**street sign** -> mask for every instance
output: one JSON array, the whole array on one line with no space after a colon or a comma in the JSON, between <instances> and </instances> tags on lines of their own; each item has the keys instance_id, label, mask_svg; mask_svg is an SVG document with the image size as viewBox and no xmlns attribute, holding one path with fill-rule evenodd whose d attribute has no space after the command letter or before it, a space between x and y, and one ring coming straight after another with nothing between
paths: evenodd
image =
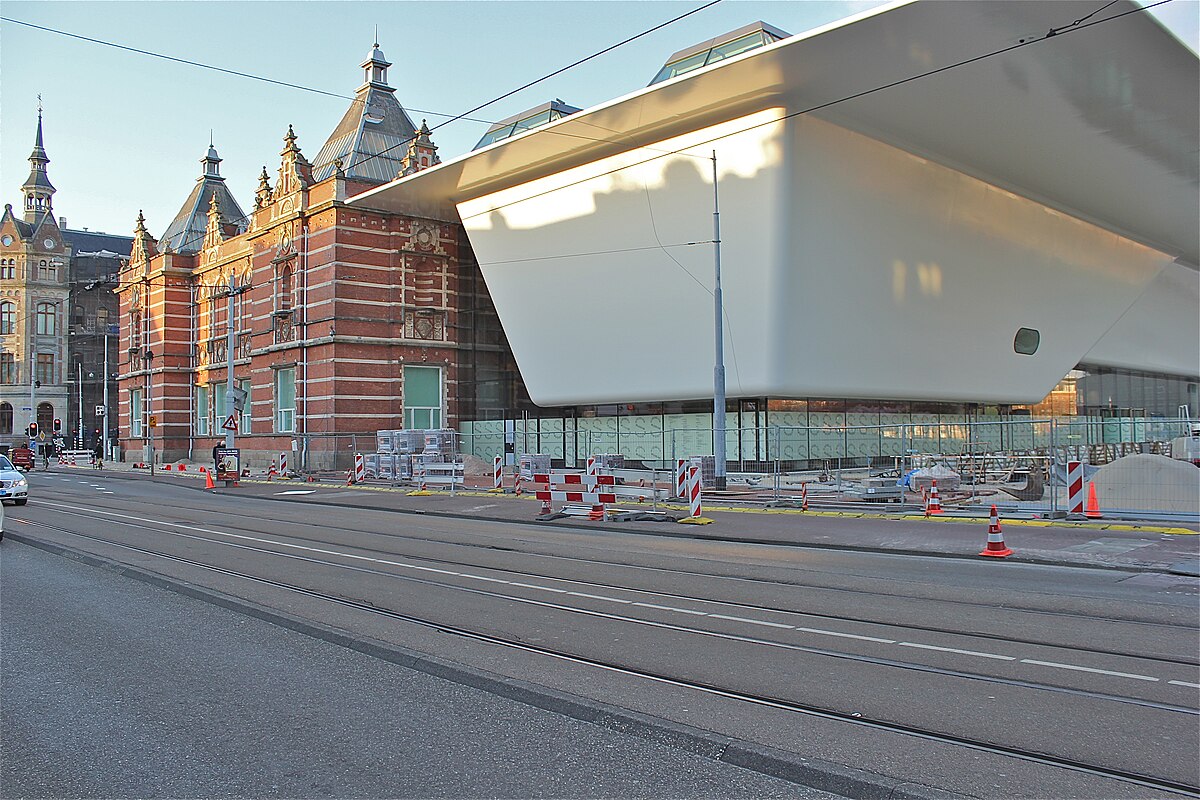
<instances>
[{"instance_id":1,"label":"street sign","mask_svg":"<svg viewBox=\"0 0 1200 800\"><path fill-rule=\"evenodd\" d=\"M236 386L233 389L233 407L238 412L244 411L248 396L248 392Z\"/></svg>"},{"instance_id":2,"label":"street sign","mask_svg":"<svg viewBox=\"0 0 1200 800\"><path fill-rule=\"evenodd\" d=\"M101 417L105 416L105 406L101 405L97 405L95 408L95 412L97 417Z\"/></svg>"},{"instance_id":3,"label":"street sign","mask_svg":"<svg viewBox=\"0 0 1200 800\"><path fill-rule=\"evenodd\" d=\"M214 448L216 475L216 480L231 481L237 481L240 476L240 448Z\"/></svg>"},{"instance_id":4,"label":"street sign","mask_svg":"<svg viewBox=\"0 0 1200 800\"><path fill-rule=\"evenodd\" d=\"M150 415L148 421L149 427L153 428L157 426L157 417L154 415Z\"/></svg>"},{"instance_id":5,"label":"street sign","mask_svg":"<svg viewBox=\"0 0 1200 800\"><path fill-rule=\"evenodd\" d=\"M227 417L222 425L222 430L237 432L238 428L237 418L233 413Z\"/></svg>"}]
</instances>

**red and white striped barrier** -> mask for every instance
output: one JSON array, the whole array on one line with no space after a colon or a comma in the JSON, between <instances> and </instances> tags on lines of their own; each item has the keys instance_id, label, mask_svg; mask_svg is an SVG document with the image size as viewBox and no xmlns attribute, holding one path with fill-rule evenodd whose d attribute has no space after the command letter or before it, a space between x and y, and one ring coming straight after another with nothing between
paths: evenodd
<instances>
[{"instance_id":1,"label":"red and white striped barrier","mask_svg":"<svg viewBox=\"0 0 1200 800\"><path fill-rule=\"evenodd\" d=\"M807 482L802 482L801 499L801 511L809 511L807 489Z\"/></svg>"},{"instance_id":2,"label":"red and white striped barrier","mask_svg":"<svg viewBox=\"0 0 1200 800\"><path fill-rule=\"evenodd\" d=\"M365 469L365 459L362 453L354 453L354 468L353 479L356 483L364 481L366 476Z\"/></svg>"},{"instance_id":3,"label":"red and white striped barrier","mask_svg":"<svg viewBox=\"0 0 1200 800\"><path fill-rule=\"evenodd\" d=\"M702 517L701 481L700 470L695 466L689 466L688 482L689 516L694 517Z\"/></svg>"},{"instance_id":4,"label":"red and white striped barrier","mask_svg":"<svg viewBox=\"0 0 1200 800\"><path fill-rule=\"evenodd\" d=\"M688 463L686 459L676 459L675 492L675 497L686 498L688 493L687 488L687 467Z\"/></svg>"},{"instance_id":5,"label":"red and white striped barrier","mask_svg":"<svg viewBox=\"0 0 1200 800\"><path fill-rule=\"evenodd\" d=\"M569 502L599 504L611 504L617 502L617 495L609 493L556 490L536 491L535 495L538 500L557 502Z\"/></svg>"},{"instance_id":6,"label":"red and white striped barrier","mask_svg":"<svg viewBox=\"0 0 1200 800\"><path fill-rule=\"evenodd\" d=\"M289 472L288 465L288 456L287 452L280 452L279 457L279 465L278 472L280 476L287 476Z\"/></svg>"},{"instance_id":7,"label":"red and white striped barrier","mask_svg":"<svg viewBox=\"0 0 1200 800\"><path fill-rule=\"evenodd\" d=\"M617 481L616 477L611 475L568 473L537 473L532 475L532 481L536 483L559 483L569 485L579 485L594 487L598 485L615 486Z\"/></svg>"},{"instance_id":8,"label":"red and white striped barrier","mask_svg":"<svg viewBox=\"0 0 1200 800\"><path fill-rule=\"evenodd\" d=\"M503 487L503 473L502 460L501 456L495 456L493 462L493 491L502 491Z\"/></svg>"},{"instance_id":9,"label":"red and white striped barrier","mask_svg":"<svg viewBox=\"0 0 1200 800\"><path fill-rule=\"evenodd\" d=\"M595 475L598 471L598 462L594 456L588 456L586 464L586 475Z\"/></svg>"},{"instance_id":10,"label":"red and white striped barrier","mask_svg":"<svg viewBox=\"0 0 1200 800\"><path fill-rule=\"evenodd\" d=\"M1067 513L1078 514L1084 513L1084 506L1085 498L1084 494L1083 465L1081 461L1068 461L1067 468L1068 502Z\"/></svg>"}]
</instances>

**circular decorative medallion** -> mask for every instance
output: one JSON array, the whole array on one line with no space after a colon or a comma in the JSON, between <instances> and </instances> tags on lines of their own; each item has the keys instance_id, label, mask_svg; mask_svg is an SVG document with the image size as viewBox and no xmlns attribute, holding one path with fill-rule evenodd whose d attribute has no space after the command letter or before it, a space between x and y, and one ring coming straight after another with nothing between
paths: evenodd
<instances>
[{"instance_id":1,"label":"circular decorative medallion","mask_svg":"<svg viewBox=\"0 0 1200 800\"><path fill-rule=\"evenodd\" d=\"M424 249L430 249L433 247L435 240L434 232L430 227L422 226L416 229L413 235L414 241L417 247Z\"/></svg>"},{"instance_id":2,"label":"circular decorative medallion","mask_svg":"<svg viewBox=\"0 0 1200 800\"><path fill-rule=\"evenodd\" d=\"M6 234L0 240L4 246L10 246L13 241L13 237Z\"/></svg>"},{"instance_id":3,"label":"circular decorative medallion","mask_svg":"<svg viewBox=\"0 0 1200 800\"><path fill-rule=\"evenodd\" d=\"M43 243L47 249L53 249L56 245L54 238L46 238Z\"/></svg>"}]
</instances>

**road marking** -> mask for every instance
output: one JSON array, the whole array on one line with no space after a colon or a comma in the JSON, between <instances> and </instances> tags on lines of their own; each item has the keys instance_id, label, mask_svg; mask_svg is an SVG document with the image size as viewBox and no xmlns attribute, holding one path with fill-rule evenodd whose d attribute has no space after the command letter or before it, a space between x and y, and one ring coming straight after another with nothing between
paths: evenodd
<instances>
[{"instance_id":1,"label":"road marking","mask_svg":"<svg viewBox=\"0 0 1200 800\"><path fill-rule=\"evenodd\" d=\"M636 602L610 597L509 581L482 575L454 572L437 568L385 559L374 558L335 550L299 545L261 537L236 534L186 524L143 518L115 512L97 510L101 515L178 528L314 553L403 568L559 593L584 598L594 599L699 616L704 616L764 626L792 629L796 631L871 642L970 655L1001 660L1016 660L1008 656L915 643L814 628L800 627L641 602ZM1020 663L1155 682L1161 680L1155 677L1031 659L1020 659ZM1200 684L1172 680L1167 683L1200 689ZM599 613L570 607L543 604L584 613ZM46 507L66 509L70 507L50 502L41 504ZM760 643L783 647L793 646L783 643L764 641ZM644 624L661 625L650 621L630 619ZM520 602L536 602L517 597L509 597ZM71 508L67 513L79 514Z\"/></svg>"},{"instance_id":2,"label":"road marking","mask_svg":"<svg viewBox=\"0 0 1200 800\"><path fill-rule=\"evenodd\" d=\"M706 615L711 618L727 620L757 625L788 629L794 629L795 626L784 624L739 617L711 613Z\"/></svg>"},{"instance_id":3,"label":"road marking","mask_svg":"<svg viewBox=\"0 0 1200 800\"><path fill-rule=\"evenodd\" d=\"M795 630L803 632L867 641L879 643L894 644L895 640L839 632L820 629L807 628L797 626Z\"/></svg>"},{"instance_id":4,"label":"road marking","mask_svg":"<svg viewBox=\"0 0 1200 800\"><path fill-rule=\"evenodd\" d=\"M1085 667L1054 662L1050 662L1028 659L1021 659L1021 662L1031 664L1056 668L1122 677L1146 681L1158 682L1159 678L1156 677L1112 671L1095 668Z\"/></svg>"},{"instance_id":5,"label":"road marking","mask_svg":"<svg viewBox=\"0 0 1200 800\"><path fill-rule=\"evenodd\" d=\"M930 645L910 642L898 642L897 645L901 646L932 650L988 658L1001 660L1014 661L1015 657L975 651L944 647Z\"/></svg>"},{"instance_id":6,"label":"road marking","mask_svg":"<svg viewBox=\"0 0 1200 800\"><path fill-rule=\"evenodd\" d=\"M635 602L631 605L642 607L675 612L701 616L706 616L705 612L660 605L642 602Z\"/></svg>"},{"instance_id":7,"label":"road marking","mask_svg":"<svg viewBox=\"0 0 1200 800\"><path fill-rule=\"evenodd\" d=\"M619 603L624 604L631 604L631 601L615 598L578 592L565 592L569 595L584 598L594 599Z\"/></svg>"},{"instance_id":8,"label":"road marking","mask_svg":"<svg viewBox=\"0 0 1200 800\"><path fill-rule=\"evenodd\" d=\"M315 493L316 490L287 490L289 491L277 492L276 495L303 495L308 494Z\"/></svg>"}]
</instances>

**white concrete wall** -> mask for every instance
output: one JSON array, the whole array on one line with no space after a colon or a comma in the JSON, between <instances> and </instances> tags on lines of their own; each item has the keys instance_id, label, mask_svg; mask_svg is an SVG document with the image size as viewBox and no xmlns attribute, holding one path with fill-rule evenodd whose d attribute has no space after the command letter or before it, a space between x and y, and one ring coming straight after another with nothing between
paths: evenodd
<instances>
[{"instance_id":1,"label":"white concrete wall","mask_svg":"<svg viewBox=\"0 0 1200 800\"><path fill-rule=\"evenodd\" d=\"M1006 402L1037 402L1086 355L1091 363L1180 365L1196 350L1196 339L1148 356L1147 342L1170 338L1171 322L1186 318L1186 295L1165 318L1137 302L1174 289L1172 257L940 165L809 115L782 121L783 109L769 110L459 204L476 255L531 396L542 405L694 399L712 396L713 248L708 242L712 237L711 150L718 149L726 317L725 353L729 396L847 397ZM1022 325L1041 331L1041 346L1033 357L1014 353L1013 337ZM690 154L656 157L683 147Z\"/></svg>"}]
</instances>

